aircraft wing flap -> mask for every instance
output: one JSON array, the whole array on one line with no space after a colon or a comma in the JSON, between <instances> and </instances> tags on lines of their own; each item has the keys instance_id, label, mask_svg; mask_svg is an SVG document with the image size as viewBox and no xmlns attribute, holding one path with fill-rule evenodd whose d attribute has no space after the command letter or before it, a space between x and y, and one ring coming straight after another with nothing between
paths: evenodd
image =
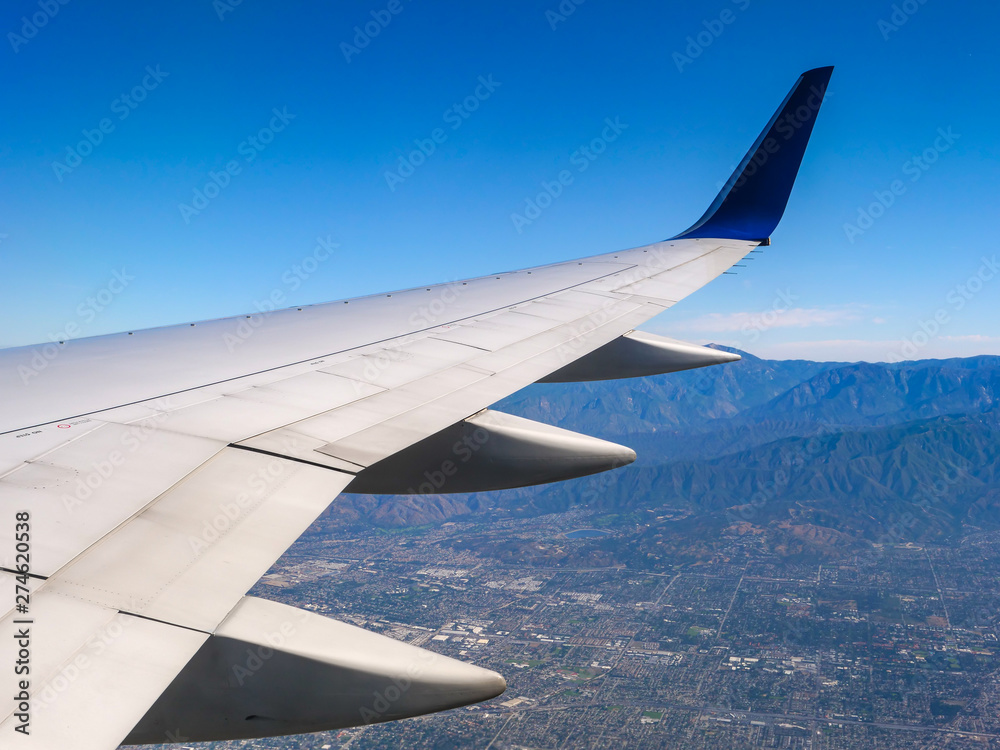
<instances>
[{"instance_id":1,"label":"aircraft wing flap","mask_svg":"<svg viewBox=\"0 0 1000 750\"><path fill-rule=\"evenodd\" d=\"M227 447L169 490L132 519L96 543L45 582L44 590L148 618L210 633L279 556L293 543L352 479L350 475L273 456Z\"/></svg>"},{"instance_id":2,"label":"aircraft wing flap","mask_svg":"<svg viewBox=\"0 0 1000 750\"><path fill-rule=\"evenodd\" d=\"M401 387L381 393L348 406L242 442L241 446L278 453L313 462L322 462L316 452L348 462L360 469L437 431L484 407L466 412L459 395L472 386L485 386L492 373L462 365L435 372ZM436 429L430 429L438 421L421 423L421 419L432 419L432 405L445 398L454 406L447 412L452 421ZM381 425L390 425L400 431L396 434L388 434L381 447L375 448L356 436L368 434ZM309 439L301 445L295 441L298 434Z\"/></svg>"},{"instance_id":3,"label":"aircraft wing flap","mask_svg":"<svg viewBox=\"0 0 1000 750\"><path fill-rule=\"evenodd\" d=\"M32 529L31 572L44 576L50 576L113 529L122 524L187 475L191 470L223 449L224 443L154 428L88 421L84 424L75 424L64 432L88 430L82 436L20 466L0 479L0 516L12 519L17 511L30 510ZM15 568L14 523L0 524L0 567Z\"/></svg>"},{"instance_id":4,"label":"aircraft wing flap","mask_svg":"<svg viewBox=\"0 0 1000 750\"><path fill-rule=\"evenodd\" d=\"M0 718L0 733L6 746L37 750L69 748L76 750L106 750L117 746L208 638L206 634L122 614L115 609L37 589L32 593L28 615L9 612L1 620L0 661L11 668L3 670L0 685L6 698ZM15 730L24 720L21 702L10 700L21 693L20 679L29 681L28 735ZM14 575L0 572L0 591L11 594L4 601L13 601ZM16 676L12 665L24 658L23 647L29 652L30 674ZM26 631L28 637L20 639L11 636Z\"/></svg>"}]
</instances>

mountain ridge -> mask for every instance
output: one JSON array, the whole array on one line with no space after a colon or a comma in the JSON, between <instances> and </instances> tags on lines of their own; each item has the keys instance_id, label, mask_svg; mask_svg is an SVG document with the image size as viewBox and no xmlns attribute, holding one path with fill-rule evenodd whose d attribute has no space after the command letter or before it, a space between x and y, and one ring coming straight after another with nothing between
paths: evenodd
<instances>
[{"instance_id":1,"label":"mountain ridge","mask_svg":"<svg viewBox=\"0 0 1000 750\"><path fill-rule=\"evenodd\" d=\"M656 377L595 383L534 385L496 404L496 409L631 446L640 454L637 463L609 474L546 486L481 494L396 497L344 495L333 504L330 515L349 525L401 528L497 513L540 515L586 504L597 510L626 514L638 509L681 508L711 528L786 526L792 536L867 543L883 540L946 541L1000 525L1000 357L917 361L905 363L834 363L765 360L740 351L741 362Z\"/></svg>"}]
</instances>

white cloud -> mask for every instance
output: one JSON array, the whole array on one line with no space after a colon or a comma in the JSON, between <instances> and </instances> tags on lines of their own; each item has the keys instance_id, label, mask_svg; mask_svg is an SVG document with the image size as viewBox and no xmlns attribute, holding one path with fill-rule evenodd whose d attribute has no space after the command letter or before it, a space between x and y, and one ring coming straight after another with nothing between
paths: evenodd
<instances>
[{"instance_id":1,"label":"white cloud","mask_svg":"<svg viewBox=\"0 0 1000 750\"><path fill-rule=\"evenodd\" d=\"M942 340L954 342L967 342L987 344L995 344L1000 343L1000 337L977 334L972 335L952 336L940 336L939 338Z\"/></svg>"},{"instance_id":2,"label":"white cloud","mask_svg":"<svg viewBox=\"0 0 1000 750\"><path fill-rule=\"evenodd\" d=\"M753 330L762 331L774 328L807 328L821 326L832 326L847 323L857 322L863 319L861 305L836 308L791 308L783 310L771 310L763 312L742 312L722 314L716 313L707 314L689 321L681 322L675 327L700 332L716 332L721 333Z\"/></svg>"},{"instance_id":3,"label":"white cloud","mask_svg":"<svg viewBox=\"0 0 1000 750\"><path fill-rule=\"evenodd\" d=\"M763 358L776 359L802 359L820 361L863 361L872 362L899 361L902 341L895 340L835 339L764 344L753 348L752 353ZM939 337L931 340L909 359L942 359L992 354L1000 355L1000 337L982 336Z\"/></svg>"}]
</instances>

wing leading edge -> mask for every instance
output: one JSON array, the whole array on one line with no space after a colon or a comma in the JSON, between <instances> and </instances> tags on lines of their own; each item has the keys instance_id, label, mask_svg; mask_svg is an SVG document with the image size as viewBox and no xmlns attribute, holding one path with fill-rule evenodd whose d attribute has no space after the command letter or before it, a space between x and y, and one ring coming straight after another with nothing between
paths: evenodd
<instances>
[{"instance_id":1,"label":"wing leading edge","mask_svg":"<svg viewBox=\"0 0 1000 750\"><path fill-rule=\"evenodd\" d=\"M722 363L736 357L633 330L720 275L769 238L787 204L832 68L804 73L702 219L674 240L560 264L379 296L185 326L68 342L43 368L33 368L33 347L0 351L0 512L29 509L39 547L33 587L40 614L63 611L40 627L46 658L28 690L42 727L21 745L49 749L75 730L95 750L125 739L138 742L256 737L336 728L415 715L486 699L505 689L501 676L319 617L243 596L252 584L341 491L422 492L472 491L563 479L621 466L635 457L629 449L488 410L487 406L531 383L633 377ZM15 570L14 539L6 527L0 530L0 569ZM492 446L464 462L461 449L483 437ZM19 717L0 711L0 731L11 731ZM120 623L124 635L107 639L108 623ZM80 679L66 674L76 664L85 665ZM73 628L61 628L61 617L75 617ZM0 611L0 619L12 623L17 613ZM105 722L100 707L119 712Z\"/></svg>"}]
</instances>

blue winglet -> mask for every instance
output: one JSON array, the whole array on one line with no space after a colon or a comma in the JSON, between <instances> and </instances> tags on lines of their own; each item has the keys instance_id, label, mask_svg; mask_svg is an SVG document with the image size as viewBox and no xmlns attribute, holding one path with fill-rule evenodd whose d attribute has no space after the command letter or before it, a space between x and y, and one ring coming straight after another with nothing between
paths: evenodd
<instances>
[{"instance_id":1,"label":"blue winglet","mask_svg":"<svg viewBox=\"0 0 1000 750\"><path fill-rule=\"evenodd\" d=\"M674 238L709 238L763 241L768 239L782 217L833 70L832 66L810 70L802 75L752 147L704 215L695 225Z\"/></svg>"}]
</instances>

